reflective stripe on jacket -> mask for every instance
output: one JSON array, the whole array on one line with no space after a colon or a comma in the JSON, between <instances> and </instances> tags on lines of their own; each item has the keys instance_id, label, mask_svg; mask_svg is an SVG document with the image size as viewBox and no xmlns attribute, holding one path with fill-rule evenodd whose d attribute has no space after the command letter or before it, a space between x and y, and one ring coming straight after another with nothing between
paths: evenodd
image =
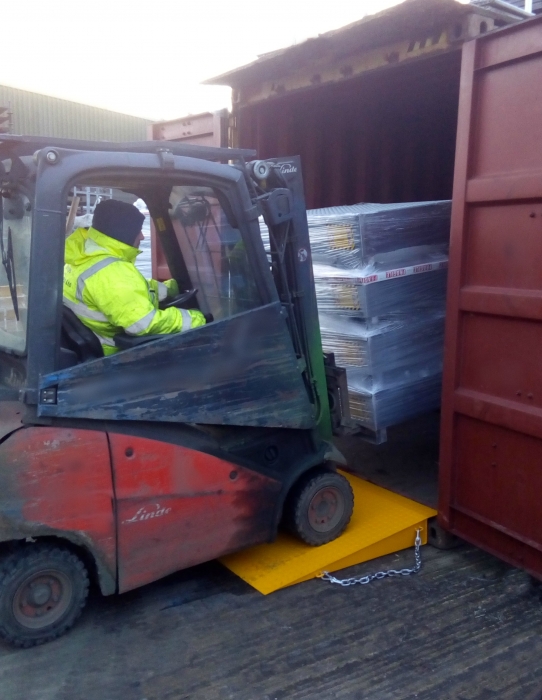
<instances>
[{"instance_id":1,"label":"reflective stripe on jacket","mask_svg":"<svg viewBox=\"0 0 542 700\"><path fill-rule=\"evenodd\" d=\"M177 283L173 279L164 283L145 279L133 264L140 251L92 228L86 229L78 228L66 239L64 277L64 303L77 315L79 319L99 337L106 355L116 352L113 336L123 331L132 335L167 334L188 330L205 324L205 320L200 311L171 308L164 310L158 308L159 301L178 293Z\"/></svg>"}]
</instances>

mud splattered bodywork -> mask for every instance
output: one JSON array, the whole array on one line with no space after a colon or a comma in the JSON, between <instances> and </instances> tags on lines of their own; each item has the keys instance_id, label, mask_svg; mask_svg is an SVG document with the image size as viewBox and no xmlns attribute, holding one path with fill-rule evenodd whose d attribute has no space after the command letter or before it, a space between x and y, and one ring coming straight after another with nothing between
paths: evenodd
<instances>
[{"instance_id":1,"label":"mud splattered bodywork","mask_svg":"<svg viewBox=\"0 0 542 700\"><path fill-rule=\"evenodd\" d=\"M51 536L67 540L89 552L96 564L103 593L122 592L142 585L175 571L271 538L276 530L276 506L281 490L279 481L224 460L185 447L137 437L87 430L51 427L31 427L15 431L0 447L0 539L4 541Z\"/></svg>"},{"instance_id":2,"label":"mud splattered bodywork","mask_svg":"<svg viewBox=\"0 0 542 700\"><path fill-rule=\"evenodd\" d=\"M278 481L218 458L177 445L123 435L110 435L116 494L119 556L119 588L120 592L136 587L172 572L271 538L276 530L275 507L281 488Z\"/></svg>"},{"instance_id":3,"label":"mud splattered bodywork","mask_svg":"<svg viewBox=\"0 0 542 700\"><path fill-rule=\"evenodd\" d=\"M112 479L107 435L96 431L60 429L55 427L29 427L15 431L0 446L0 537L2 541L51 536L66 539L91 553L97 565L101 588L104 593L113 593L116 586L116 561Z\"/></svg>"}]
</instances>

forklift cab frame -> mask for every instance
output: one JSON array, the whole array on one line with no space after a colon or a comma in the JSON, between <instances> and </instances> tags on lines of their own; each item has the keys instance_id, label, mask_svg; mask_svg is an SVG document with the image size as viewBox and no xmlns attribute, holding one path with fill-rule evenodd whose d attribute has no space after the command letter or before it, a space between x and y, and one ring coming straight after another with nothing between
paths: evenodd
<instances>
[{"instance_id":1,"label":"forklift cab frame","mask_svg":"<svg viewBox=\"0 0 542 700\"><path fill-rule=\"evenodd\" d=\"M193 149L184 145L170 151L154 143L154 152L142 153L130 149L149 145L118 144L119 151L88 150L89 143L83 142L76 151L57 146L45 148L32 156L19 156L14 160L19 189L26 184L29 207L33 208L28 300L24 399L37 407L38 416L116 419L159 420L298 428L317 428L322 438L330 438L327 390L312 281L304 205L298 165L295 169L297 190L292 200L294 234L289 234L299 247L297 262L283 257L275 277L282 287L280 300L261 240L258 221L263 201L251 196L244 158L249 152L226 149ZM231 224L237 225L261 303L238 320L222 319L198 331L199 339L183 334L162 337L146 347L135 347L90 365L64 368L61 343L62 303L61 284L64 259L65 222L68 191L78 182L104 183L145 195L171 270L181 288L194 288L165 204L164 192L177 184L213 188ZM171 366L175 357L186 367L192 387L194 375L202 374L202 384L208 389L210 371L217 375L217 364L224 370L216 380L224 383L227 373L235 386L222 386L222 391L238 391L237 407L230 404L227 417L220 407L211 407L197 388L174 385L162 357L166 352ZM180 389L184 397L183 407L180 396L153 409L151 399L136 398L129 403L119 389L135 373L144 372L157 393ZM257 378L247 374L257 362L247 362L253 352L258 352ZM239 167L213 162L210 158L238 159ZM236 337L234 353L226 346ZM188 151L205 157L176 155ZM32 184L35 188L33 207L30 203ZM286 275L294 279L287 289ZM103 394L97 390L102 376ZM18 174L27 169L25 179ZM92 143L94 150L103 145Z\"/></svg>"},{"instance_id":2,"label":"forklift cab frame","mask_svg":"<svg viewBox=\"0 0 542 700\"><path fill-rule=\"evenodd\" d=\"M103 594L126 591L177 570L275 537L280 522L313 546L332 540L347 526L353 508L349 483L334 470L345 461L332 444L328 392L332 397L334 422L340 424L347 396L344 375L322 353L299 159L284 158L246 164L252 152L152 142L117 144L3 136L0 140L2 212L0 288L19 340L10 347L4 330L0 334L0 605L12 613L0 616L0 636L25 647L54 637L72 625L86 597L84 582L70 587L82 595L63 606L50 602L66 580L66 570L40 589L49 603L41 604L15 574L2 578L2 571L49 566L74 556L87 573L94 571ZM153 338L108 356L78 363L62 342L62 288L68 192L78 183L106 185L145 198L170 268L181 289L198 288L182 236L206 216L220 254L209 252L212 274L227 275L231 297L232 254L243 261L246 306L225 312L215 297L213 310L203 288L193 303L216 317L210 324L190 331ZM195 207L175 217L172 187L206 202L204 215ZM16 265L24 256L21 222L32 219L27 286ZM263 214L269 231L270 249L265 251L257 218Z\"/></svg>"}]
</instances>

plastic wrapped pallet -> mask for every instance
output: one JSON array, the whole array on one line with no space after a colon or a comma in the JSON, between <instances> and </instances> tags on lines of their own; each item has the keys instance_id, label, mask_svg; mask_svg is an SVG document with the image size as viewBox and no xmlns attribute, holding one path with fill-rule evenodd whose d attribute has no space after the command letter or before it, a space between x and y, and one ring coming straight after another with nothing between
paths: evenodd
<instances>
[{"instance_id":1,"label":"plastic wrapped pallet","mask_svg":"<svg viewBox=\"0 0 542 700\"><path fill-rule=\"evenodd\" d=\"M320 312L333 312L367 319L402 314L437 311L444 309L445 302L448 258L443 254L428 254L426 250L423 255L419 255L416 264L397 266L397 261L382 265L372 265L361 270L343 269L330 266L317 264L313 266L318 307Z\"/></svg>"},{"instance_id":2,"label":"plastic wrapped pallet","mask_svg":"<svg viewBox=\"0 0 542 700\"><path fill-rule=\"evenodd\" d=\"M428 366L423 370L405 372L401 381L391 385L375 384L371 378L358 373L354 370L347 370L350 409L352 419L370 431L377 432L439 407L441 398L442 373L441 368Z\"/></svg>"},{"instance_id":3,"label":"plastic wrapped pallet","mask_svg":"<svg viewBox=\"0 0 542 700\"><path fill-rule=\"evenodd\" d=\"M352 368L357 368L355 375L371 377L373 383L390 384L402 380L406 371L417 371L422 372L428 367L435 367L438 372L442 361L444 340L444 313L438 313L419 317L378 321L374 323L367 323L361 320L337 315L320 314L320 325L324 352L334 352L336 364L347 368L352 375Z\"/></svg>"},{"instance_id":4,"label":"plastic wrapped pallet","mask_svg":"<svg viewBox=\"0 0 542 700\"><path fill-rule=\"evenodd\" d=\"M353 205L310 210L307 214L313 261L345 268L362 268L370 264L384 254L397 250L429 245L447 251L449 240L451 209L451 201L444 201L384 204L365 203Z\"/></svg>"}]
</instances>

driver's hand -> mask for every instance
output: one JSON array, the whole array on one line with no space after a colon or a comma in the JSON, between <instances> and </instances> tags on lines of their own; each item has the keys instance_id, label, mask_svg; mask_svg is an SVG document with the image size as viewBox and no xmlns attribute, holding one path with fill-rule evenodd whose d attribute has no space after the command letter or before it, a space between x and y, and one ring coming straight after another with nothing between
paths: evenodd
<instances>
[{"instance_id":1,"label":"driver's hand","mask_svg":"<svg viewBox=\"0 0 542 700\"><path fill-rule=\"evenodd\" d=\"M192 319L192 324L191 328L196 328L205 325L206 321L205 317L201 311L193 309L187 311Z\"/></svg>"},{"instance_id":2,"label":"driver's hand","mask_svg":"<svg viewBox=\"0 0 542 700\"><path fill-rule=\"evenodd\" d=\"M177 296L180 292L178 282L174 279L170 279L163 282L167 289L167 298L171 299L173 297Z\"/></svg>"}]
</instances>

